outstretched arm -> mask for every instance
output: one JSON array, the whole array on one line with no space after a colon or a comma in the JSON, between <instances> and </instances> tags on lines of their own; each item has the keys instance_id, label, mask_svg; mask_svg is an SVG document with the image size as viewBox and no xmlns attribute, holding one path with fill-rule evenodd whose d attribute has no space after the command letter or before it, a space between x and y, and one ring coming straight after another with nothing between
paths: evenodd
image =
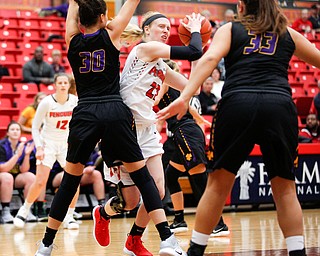
<instances>
[{"instance_id":1,"label":"outstretched arm","mask_svg":"<svg viewBox=\"0 0 320 256\"><path fill-rule=\"evenodd\" d=\"M68 47L69 45L71 40L75 35L80 33L80 30L78 24L78 20L79 16L78 11L79 7L77 3L73 0L69 0L69 7L66 22L66 27L65 40Z\"/></svg>"},{"instance_id":2,"label":"outstretched arm","mask_svg":"<svg viewBox=\"0 0 320 256\"><path fill-rule=\"evenodd\" d=\"M111 39L114 44L120 46L120 36L126 27L129 23L136 9L136 8L140 2L140 0L127 0L121 8L117 16L108 23L107 28Z\"/></svg>"},{"instance_id":3,"label":"outstretched arm","mask_svg":"<svg viewBox=\"0 0 320 256\"><path fill-rule=\"evenodd\" d=\"M203 51L202 50L202 42L200 34L201 23L204 18L199 14L193 13L191 16L187 15L189 21L187 25L185 24L186 28L191 32L191 38L189 46L170 46L161 42L153 41L144 44L140 44L137 49L137 54L138 58L146 62L153 61L159 58L174 59L183 59L193 61L199 59L202 55Z\"/></svg>"},{"instance_id":4,"label":"outstretched arm","mask_svg":"<svg viewBox=\"0 0 320 256\"><path fill-rule=\"evenodd\" d=\"M195 68L191 72L189 81L186 87L181 94L180 97L167 107L158 112L157 115L159 119L166 119L177 114L177 118L181 119L188 109L188 105L189 101L206 79L211 75L213 70L218 64L222 57L226 56L230 49L231 39L231 28L232 24L228 23L217 30L209 49L198 62Z\"/></svg>"},{"instance_id":5,"label":"outstretched arm","mask_svg":"<svg viewBox=\"0 0 320 256\"><path fill-rule=\"evenodd\" d=\"M320 51L308 40L302 35L293 29L292 28L288 28L288 30L291 36L295 43L296 47L294 54L295 55L302 60L318 68L320 68Z\"/></svg>"}]
</instances>

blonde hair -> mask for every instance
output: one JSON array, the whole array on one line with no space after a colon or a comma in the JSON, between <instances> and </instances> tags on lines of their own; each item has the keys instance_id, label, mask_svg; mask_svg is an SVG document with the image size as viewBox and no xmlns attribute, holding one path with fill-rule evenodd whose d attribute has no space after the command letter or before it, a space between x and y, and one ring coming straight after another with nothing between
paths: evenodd
<instances>
[{"instance_id":1,"label":"blonde hair","mask_svg":"<svg viewBox=\"0 0 320 256\"><path fill-rule=\"evenodd\" d=\"M174 71L179 73L180 71L179 64L178 66L177 62L174 61L169 59L164 59L164 62Z\"/></svg>"},{"instance_id":2,"label":"blonde hair","mask_svg":"<svg viewBox=\"0 0 320 256\"><path fill-rule=\"evenodd\" d=\"M133 24L129 23L122 33L120 37L120 40L122 44L131 44L136 42L142 39L143 34L143 30L138 27L140 26Z\"/></svg>"},{"instance_id":3,"label":"blonde hair","mask_svg":"<svg viewBox=\"0 0 320 256\"><path fill-rule=\"evenodd\" d=\"M32 106L35 110L36 108L37 110L38 104L39 106L38 99L43 96L47 96L47 94L43 92L39 92L34 96L33 101L33 103L28 106Z\"/></svg>"},{"instance_id":4,"label":"blonde hair","mask_svg":"<svg viewBox=\"0 0 320 256\"><path fill-rule=\"evenodd\" d=\"M61 56L62 55L60 50L56 49L53 49L51 54L52 56L57 55Z\"/></svg>"}]
</instances>

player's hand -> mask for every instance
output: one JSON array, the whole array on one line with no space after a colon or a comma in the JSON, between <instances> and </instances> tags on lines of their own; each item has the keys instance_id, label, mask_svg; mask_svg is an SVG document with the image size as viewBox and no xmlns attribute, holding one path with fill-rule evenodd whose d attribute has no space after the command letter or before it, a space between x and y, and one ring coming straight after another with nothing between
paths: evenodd
<instances>
[{"instance_id":1,"label":"player's hand","mask_svg":"<svg viewBox=\"0 0 320 256\"><path fill-rule=\"evenodd\" d=\"M190 33L195 32L200 32L201 28L201 24L202 22L205 18L200 14L193 13L190 15L186 15L186 16L188 19L188 23L184 23L183 20L180 20L180 22L186 29L190 31Z\"/></svg>"},{"instance_id":2,"label":"player's hand","mask_svg":"<svg viewBox=\"0 0 320 256\"><path fill-rule=\"evenodd\" d=\"M185 100L180 97L174 101L167 107L157 112L157 118L160 120L165 120L175 115L177 115L177 119L180 120L186 113L189 107L189 100Z\"/></svg>"},{"instance_id":3,"label":"player's hand","mask_svg":"<svg viewBox=\"0 0 320 256\"><path fill-rule=\"evenodd\" d=\"M26 145L25 149L25 153L26 155L30 155L34 148L34 142L28 142Z\"/></svg>"},{"instance_id":4,"label":"player's hand","mask_svg":"<svg viewBox=\"0 0 320 256\"><path fill-rule=\"evenodd\" d=\"M25 143L24 142L20 142L18 146L17 145L16 154L20 157L22 154L24 149Z\"/></svg>"},{"instance_id":5,"label":"player's hand","mask_svg":"<svg viewBox=\"0 0 320 256\"><path fill-rule=\"evenodd\" d=\"M44 151L42 147L37 147L36 154L36 158L37 160L41 160L41 162L44 158Z\"/></svg>"}]
</instances>

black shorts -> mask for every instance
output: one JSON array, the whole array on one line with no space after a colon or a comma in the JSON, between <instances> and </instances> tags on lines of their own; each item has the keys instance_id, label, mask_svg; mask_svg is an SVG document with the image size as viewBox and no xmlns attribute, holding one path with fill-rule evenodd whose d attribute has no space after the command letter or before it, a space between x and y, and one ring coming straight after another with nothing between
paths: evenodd
<instances>
[{"instance_id":1,"label":"black shorts","mask_svg":"<svg viewBox=\"0 0 320 256\"><path fill-rule=\"evenodd\" d=\"M202 163L206 165L207 163L205 152L205 139L204 134L201 128L194 122L189 122L182 125L178 128L174 130L174 137L173 135L175 146L175 150L170 160L178 164L184 165L187 171L198 165Z\"/></svg>"},{"instance_id":2,"label":"black shorts","mask_svg":"<svg viewBox=\"0 0 320 256\"><path fill-rule=\"evenodd\" d=\"M223 168L235 174L237 172L252 150L255 144L259 144L263 156L263 160L268 174L269 180L276 176L292 180L294 180L294 163L297 158L298 134L297 111L292 98L288 95L273 93L241 93L243 92L227 96L219 102L217 116L213 135L210 140L210 145L213 145L213 159L208 166L208 169L214 170Z\"/></svg>"},{"instance_id":3,"label":"black shorts","mask_svg":"<svg viewBox=\"0 0 320 256\"><path fill-rule=\"evenodd\" d=\"M68 141L68 146L67 161L73 163L79 163L86 164L97 143L101 140L101 150L102 156L107 166L112 166L115 161L122 161L128 163L136 162L144 159L140 148L137 142L136 129L134 119L130 110L123 102L120 96L107 96L103 98L91 98L80 100L78 106L74 109L72 118L70 124L70 131Z\"/></svg>"}]
</instances>

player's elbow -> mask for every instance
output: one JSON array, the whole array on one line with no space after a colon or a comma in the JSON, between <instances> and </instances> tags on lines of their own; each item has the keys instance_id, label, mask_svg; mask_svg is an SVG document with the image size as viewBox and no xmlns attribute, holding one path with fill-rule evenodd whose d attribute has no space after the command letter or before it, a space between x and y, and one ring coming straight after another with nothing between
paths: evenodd
<instances>
[{"instance_id":1,"label":"player's elbow","mask_svg":"<svg viewBox=\"0 0 320 256\"><path fill-rule=\"evenodd\" d=\"M197 60L201 58L203 52L201 51L203 50L196 50L192 52L189 57L189 61L193 61Z\"/></svg>"}]
</instances>

